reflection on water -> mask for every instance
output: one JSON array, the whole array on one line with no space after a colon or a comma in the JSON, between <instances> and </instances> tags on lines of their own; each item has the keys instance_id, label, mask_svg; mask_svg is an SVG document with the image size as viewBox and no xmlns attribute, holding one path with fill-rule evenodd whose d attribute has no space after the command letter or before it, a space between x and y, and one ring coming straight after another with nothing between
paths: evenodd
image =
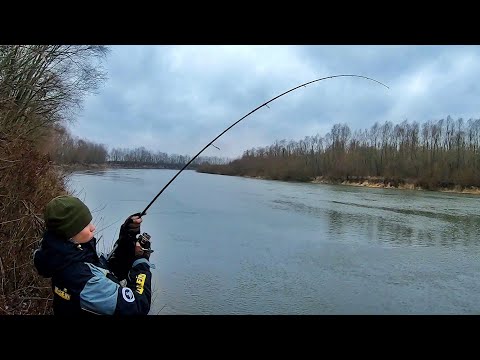
<instances>
[{"instance_id":1,"label":"reflection on water","mask_svg":"<svg viewBox=\"0 0 480 360\"><path fill-rule=\"evenodd\" d=\"M75 177L90 176L96 176L105 178L106 180L119 181L129 183L136 183L141 184L144 182L144 178L141 176L135 176L136 173L141 174L141 172L146 170L139 170L135 169L127 170L120 170L114 171L106 169L95 169L93 170L88 170L80 171L75 173Z\"/></svg>"},{"instance_id":2,"label":"reflection on water","mask_svg":"<svg viewBox=\"0 0 480 360\"><path fill-rule=\"evenodd\" d=\"M335 201L331 203L335 203L352 206L357 206L363 208L377 209L379 210L397 212L395 213L403 214L419 216L423 216L431 218L440 219L456 223L456 222L465 220L469 222L472 220L478 224L480 221L480 216L476 215L463 215L459 214L443 213L439 211L429 211L417 209L399 208L388 207L378 206L372 206L364 204L347 203Z\"/></svg>"},{"instance_id":3,"label":"reflection on water","mask_svg":"<svg viewBox=\"0 0 480 360\"><path fill-rule=\"evenodd\" d=\"M323 219L328 223L328 233L331 238L341 240L347 236L353 239L364 234L369 242L383 242L399 246L403 245L414 246L445 246L449 247L460 246L479 246L480 222L480 216L473 214L459 214L430 211L419 209L398 208L354 203L331 200L323 200L317 201L318 207L299 202L282 200L273 200L273 209L293 210L299 213ZM332 204L339 204L339 210L332 209Z\"/></svg>"}]
</instances>

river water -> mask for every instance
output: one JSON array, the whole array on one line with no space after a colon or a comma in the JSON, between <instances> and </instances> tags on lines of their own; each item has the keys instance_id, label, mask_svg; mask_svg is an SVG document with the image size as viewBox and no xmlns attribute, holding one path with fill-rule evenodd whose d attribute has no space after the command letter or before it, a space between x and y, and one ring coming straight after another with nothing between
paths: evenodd
<instances>
[{"instance_id":1,"label":"river water","mask_svg":"<svg viewBox=\"0 0 480 360\"><path fill-rule=\"evenodd\" d=\"M302 183L292 183L197 173L185 170L165 191L150 208L142 224L142 231L152 235L153 293L152 315L185 314L480 314L480 197L475 195ZM109 251L121 224L128 215L142 211L159 191L176 174L175 170L143 169L119 169L113 170L76 172L70 177L69 188L92 209L100 250Z\"/></svg>"}]
</instances>

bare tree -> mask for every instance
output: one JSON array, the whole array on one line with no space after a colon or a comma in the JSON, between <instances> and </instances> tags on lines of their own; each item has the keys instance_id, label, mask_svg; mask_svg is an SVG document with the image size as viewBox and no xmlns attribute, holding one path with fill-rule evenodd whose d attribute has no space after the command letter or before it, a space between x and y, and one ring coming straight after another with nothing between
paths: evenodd
<instances>
[{"instance_id":1,"label":"bare tree","mask_svg":"<svg viewBox=\"0 0 480 360\"><path fill-rule=\"evenodd\" d=\"M106 73L100 64L108 51L108 47L97 45L0 45L0 95L2 110L0 121L0 129L6 132L13 129L17 130L19 136L28 137L34 137L44 133L46 129L65 120L72 119L72 115L81 108L82 101L85 95L97 90L106 77Z\"/></svg>"},{"instance_id":2,"label":"bare tree","mask_svg":"<svg viewBox=\"0 0 480 360\"><path fill-rule=\"evenodd\" d=\"M385 183L395 184L407 181L413 181L418 185L427 188L456 185L463 186L480 186L480 158L477 153L480 140L480 120L469 120L466 125L462 118L455 121L447 116L446 127L443 118L437 122L430 120L421 125L416 122L410 123L406 120L394 126L390 121L380 125L376 122L370 130L355 130L353 136L347 125L335 124L330 132L323 137L318 135L312 137L308 136L298 141L276 141L273 145L246 150L241 158L224 165L216 166L200 166L199 171L232 175L260 176L275 179L304 181L319 176L340 180L373 176L383 178Z\"/></svg>"}]
</instances>

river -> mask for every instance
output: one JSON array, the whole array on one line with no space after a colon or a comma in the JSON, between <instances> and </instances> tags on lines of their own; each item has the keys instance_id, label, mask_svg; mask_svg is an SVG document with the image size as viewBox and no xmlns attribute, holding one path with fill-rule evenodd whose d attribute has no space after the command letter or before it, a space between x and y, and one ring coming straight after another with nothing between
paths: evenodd
<instances>
[{"instance_id":1,"label":"river","mask_svg":"<svg viewBox=\"0 0 480 360\"><path fill-rule=\"evenodd\" d=\"M283 182L216 175L184 171L155 202L144 217L141 230L152 235L153 291L152 315L187 314L461 314L480 314L480 197L474 195L408 190L367 188L350 186ZM158 192L176 174L174 170L146 169L114 169L99 171L79 171L70 176L69 188L89 206L93 214L101 251L110 249L124 219L130 214L142 211Z\"/></svg>"}]
</instances>

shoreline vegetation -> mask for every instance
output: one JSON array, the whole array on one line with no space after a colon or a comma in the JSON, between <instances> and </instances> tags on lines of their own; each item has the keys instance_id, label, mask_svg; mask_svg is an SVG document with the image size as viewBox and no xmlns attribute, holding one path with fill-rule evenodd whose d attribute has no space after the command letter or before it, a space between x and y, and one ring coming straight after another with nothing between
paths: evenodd
<instances>
[{"instance_id":1,"label":"shoreline vegetation","mask_svg":"<svg viewBox=\"0 0 480 360\"><path fill-rule=\"evenodd\" d=\"M66 126L81 107L85 97L98 91L107 77L103 64L109 52L109 47L101 45L0 45L0 211L2 215L0 222L0 315L51 315L53 297L50 280L39 276L32 261L32 254L39 248L44 230L43 212L47 203L56 196L68 193L67 187L68 175L74 171L119 168L154 169L180 169L192 159L189 155L169 154L140 147L134 149L112 148L70 135ZM480 194L480 119L456 120L449 117L436 121L430 120L422 124L404 121L396 124L386 120L384 124L375 123L372 128L351 130L346 124L337 124L325 135L316 134L297 141L280 140L269 146L255 148L245 151L241 157L233 160L219 157L198 157L187 168L198 172L273 180L388 188L434 190L474 194Z\"/></svg>"},{"instance_id":2,"label":"shoreline vegetation","mask_svg":"<svg viewBox=\"0 0 480 360\"><path fill-rule=\"evenodd\" d=\"M479 194L480 182L480 119L470 119L466 122L461 118L455 120L449 116L437 121L430 120L422 123L404 121L396 124L387 121L382 124L376 123L369 129L357 129L353 131L345 124L335 124L327 134L308 136L297 141L278 140L268 146L253 148L245 151L241 157L226 164L202 164L196 171L208 173L287 181L336 184L380 188L410 189L475 194Z\"/></svg>"},{"instance_id":3,"label":"shoreline vegetation","mask_svg":"<svg viewBox=\"0 0 480 360\"><path fill-rule=\"evenodd\" d=\"M82 99L87 95L98 90L106 75L101 65L108 53L108 48L101 45L0 45L0 211L2 215L0 222L0 315L51 315L53 296L50 279L39 277L32 260L34 251L39 248L44 230L43 214L46 204L54 197L68 193L65 174L55 170L55 155L63 153L61 139L64 126L81 107Z\"/></svg>"}]
</instances>

